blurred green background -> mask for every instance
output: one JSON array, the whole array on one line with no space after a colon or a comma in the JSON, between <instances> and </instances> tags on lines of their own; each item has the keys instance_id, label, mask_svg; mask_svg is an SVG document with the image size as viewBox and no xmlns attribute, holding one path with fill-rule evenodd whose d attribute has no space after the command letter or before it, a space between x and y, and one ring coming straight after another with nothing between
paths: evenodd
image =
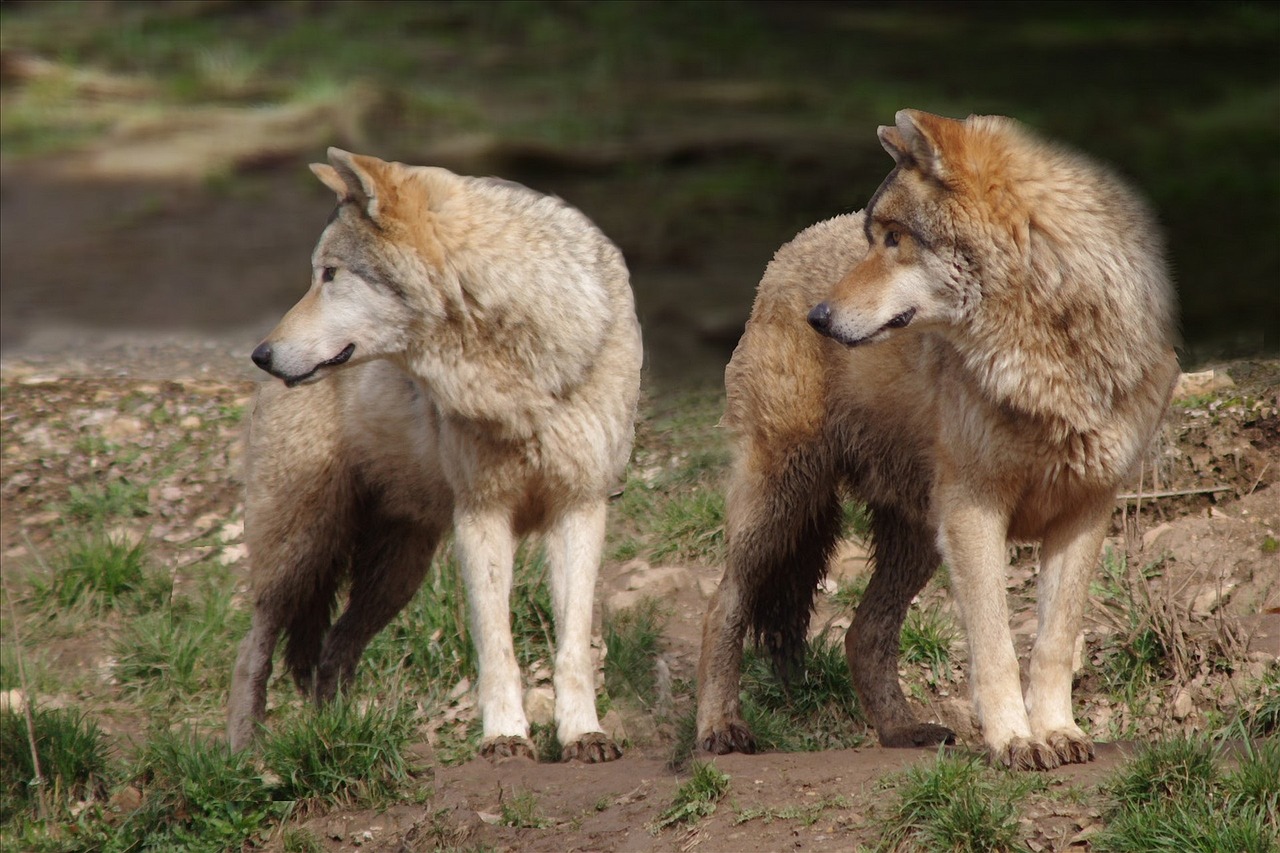
<instances>
[{"instance_id":1,"label":"blurred green background","mask_svg":"<svg viewBox=\"0 0 1280 853\"><path fill-rule=\"evenodd\" d=\"M720 371L746 318L759 274L777 246L814 220L861 208L891 166L874 133L905 106L950 115L1006 113L1111 163L1151 197L1165 226L1182 307L1186 363L1280 351L1280 3L1185 3L507 2L452 3L297 2L1 3L4 335L14 342L43 321L245 330L245 343L306 289L308 253L332 201L305 169L330 143L389 158L507 176L581 206L622 248L628 257L654 371L671 375Z\"/></svg>"}]
</instances>

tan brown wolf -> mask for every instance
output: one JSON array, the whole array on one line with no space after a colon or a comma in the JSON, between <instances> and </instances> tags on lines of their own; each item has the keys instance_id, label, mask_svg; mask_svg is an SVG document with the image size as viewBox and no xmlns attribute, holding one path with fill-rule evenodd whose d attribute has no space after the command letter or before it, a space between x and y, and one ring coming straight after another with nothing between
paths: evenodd
<instances>
[{"instance_id":1,"label":"tan brown wolf","mask_svg":"<svg viewBox=\"0 0 1280 853\"><path fill-rule=\"evenodd\" d=\"M471 637L477 649L484 755L533 755L511 632L509 598L516 536L544 533L555 624L554 688L557 729L565 760L608 761L622 754L597 721L590 641L594 590L604 537L607 496L624 470L633 439L643 349L627 269L620 252L583 214L561 201L502 180L458 176L441 168L415 167L329 149L329 164L311 168L339 199L313 253L311 288L253 353L256 364L284 381L260 387L249 424L246 518L254 606L251 630L240 647L230 694L228 736L235 749L248 745L263 714L273 652L282 631L286 638L285 664L301 690L324 702L351 678L365 646L412 598L443 535L452 527L467 595ZM349 599L343 614L329 626L336 595L349 582Z\"/></svg>"},{"instance_id":2,"label":"tan brown wolf","mask_svg":"<svg viewBox=\"0 0 1280 853\"><path fill-rule=\"evenodd\" d=\"M727 499L728 567L706 615L699 672L698 744L713 753L755 749L737 698L743 637L749 629L782 669L794 664L804 644L814 592L838 536L845 490L870 507L875 570L846 637L847 657L863 707L885 746L929 745L954 738L947 728L917 721L897 682L898 636L911 600L945 559L969 644L973 698L991 760L1017 768L1044 768L1091 759L1094 747L1072 718L1072 658L1089 580L1111 517L1118 483L1138 460L1163 414L1177 369L1174 351L1174 303L1158 229L1144 202L1109 172L1079 155L1039 139L1009 118L976 116L962 122L905 109L878 136L897 164L862 214L841 216L808 229L779 251L763 277L748 326L726 371L727 424L739 445ZM1006 592L1007 542L1040 541L1039 622L1025 697L1010 632Z\"/></svg>"}]
</instances>

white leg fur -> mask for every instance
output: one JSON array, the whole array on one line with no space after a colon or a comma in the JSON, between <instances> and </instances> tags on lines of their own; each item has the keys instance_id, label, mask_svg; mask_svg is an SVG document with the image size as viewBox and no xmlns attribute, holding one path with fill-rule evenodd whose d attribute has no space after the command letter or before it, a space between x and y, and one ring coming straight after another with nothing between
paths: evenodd
<instances>
[{"instance_id":1,"label":"white leg fur","mask_svg":"<svg viewBox=\"0 0 1280 853\"><path fill-rule=\"evenodd\" d=\"M939 525L939 546L950 568L952 587L968 637L973 699L982 727L984 739L993 756L1002 758L1013 741L1030 737L1030 726L1023 702L1018 663L1010 632L1006 588L1007 563L1006 552L1007 522L1000 511L981 505L957 490L939 488L938 505L944 514Z\"/></svg>"},{"instance_id":2,"label":"white leg fur","mask_svg":"<svg viewBox=\"0 0 1280 853\"><path fill-rule=\"evenodd\" d=\"M605 532L606 504L602 502L570 509L556 523L547 538L550 589L554 611L556 642L554 678L557 732L561 744L569 744L585 733L601 731L595 705L594 669L590 652L591 625L595 585Z\"/></svg>"},{"instance_id":3,"label":"white leg fur","mask_svg":"<svg viewBox=\"0 0 1280 853\"><path fill-rule=\"evenodd\" d=\"M1026 704L1032 733L1038 741L1050 742L1057 735L1088 740L1075 722L1071 706L1072 660L1076 639L1081 627L1087 586L1105 534L1111 508L1108 502L1066 525L1050 530L1043 542L1040 576L1038 582L1038 634L1031 658Z\"/></svg>"},{"instance_id":4,"label":"white leg fur","mask_svg":"<svg viewBox=\"0 0 1280 853\"><path fill-rule=\"evenodd\" d=\"M515 656L510 623L510 596L513 572L514 540L509 521L509 513L504 511L473 511L459 508L455 515L455 540L467 595L470 627L478 661L478 701L482 717L484 739L506 736L528 737L528 724L523 710L520 673Z\"/></svg>"}]
</instances>

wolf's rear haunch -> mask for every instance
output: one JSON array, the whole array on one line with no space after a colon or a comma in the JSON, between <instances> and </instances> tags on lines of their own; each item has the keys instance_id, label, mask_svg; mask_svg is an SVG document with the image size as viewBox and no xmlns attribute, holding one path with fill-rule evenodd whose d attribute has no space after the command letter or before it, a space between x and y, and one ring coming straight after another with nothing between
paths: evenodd
<instances>
[{"instance_id":1,"label":"wolf's rear haunch","mask_svg":"<svg viewBox=\"0 0 1280 853\"><path fill-rule=\"evenodd\" d=\"M753 751L755 741L740 712L739 687L743 639L750 632L784 672L795 665L804 649L814 592L840 535L840 499L850 494L870 509L874 571L844 641L854 683L866 713L886 746L930 745L954 739L950 729L918 720L898 684L899 635L910 602L944 559L969 643L973 699L991 760L1017 768L1044 768L1091 759L1094 747L1071 716L1071 665L1089 578L1111 517L1118 485L1140 459L1165 409L1176 373L1174 303L1158 227L1141 198L1105 169L1077 154L1041 140L1010 119L975 116L961 122L905 109L878 135L896 165L862 213L815 224L777 252L760 283L750 321L726 371L726 424L738 445L727 498L728 565L705 618L698 676L698 747L712 752ZM1039 626L1024 697L1009 625L1005 581L1008 541L1040 541Z\"/></svg>"},{"instance_id":2,"label":"wolf's rear haunch","mask_svg":"<svg viewBox=\"0 0 1280 853\"><path fill-rule=\"evenodd\" d=\"M555 619L555 716L564 758L605 762L622 754L598 724L590 643L595 583L603 544L607 496L622 475L633 440L643 350L627 270L619 250L577 209L511 182L459 176L442 169L408 166L330 149L329 163L311 167L339 202L313 253L311 288L253 353L254 362L280 380L260 386L248 427L246 536L250 551L253 619L234 666L227 734L235 749L249 745L264 718L273 651L283 633L285 665L302 692L323 703L351 680L366 644L414 597L441 539L452 529L467 595L471 636L476 646L485 756L533 755L511 635L509 599L516 537L542 534ZM348 599L337 621L331 620L344 588Z\"/></svg>"}]
</instances>

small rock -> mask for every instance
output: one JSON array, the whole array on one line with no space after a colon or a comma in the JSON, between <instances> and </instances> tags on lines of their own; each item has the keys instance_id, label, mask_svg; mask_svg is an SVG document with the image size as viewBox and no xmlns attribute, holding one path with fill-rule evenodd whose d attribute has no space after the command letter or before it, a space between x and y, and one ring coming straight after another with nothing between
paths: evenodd
<instances>
[{"instance_id":1,"label":"small rock","mask_svg":"<svg viewBox=\"0 0 1280 853\"><path fill-rule=\"evenodd\" d=\"M1166 533L1173 529L1173 525L1168 522L1164 522L1144 532L1142 539L1142 551L1150 550L1155 543Z\"/></svg>"},{"instance_id":2,"label":"small rock","mask_svg":"<svg viewBox=\"0 0 1280 853\"><path fill-rule=\"evenodd\" d=\"M179 426L184 429L190 430L199 428L203 422L199 416L195 415L189 415L179 420Z\"/></svg>"},{"instance_id":3,"label":"small rock","mask_svg":"<svg viewBox=\"0 0 1280 853\"><path fill-rule=\"evenodd\" d=\"M628 740L628 734L622 716L617 709L611 708L604 716L601 720L601 727L604 733L617 743L622 743Z\"/></svg>"},{"instance_id":4,"label":"small rock","mask_svg":"<svg viewBox=\"0 0 1280 853\"><path fill-rule=\"evenodd\" d=\"M12 711L16 713L20 713L26 708L26 700L24 692L22 690L15 688L0 693L0 712L5 711Z\"/></svg>"},{"instance_id":5,"label":"small rock","mask_svg":"<svg viewBox=\"0 0 1280 853\"><path fill-rule=\"evenodd\" d=\"M1174 720L1181 722L1191 715L1194 710L1194 705L1190 691L1181 688L1176 696L1172 705L1172 715Z\"/></svg>"},{"instance_id":6,"label":"small rock","mask_svg":"<svg viewBox=\"0 0 1280 853\"><path fill-rule=\"evenodd\" d=\"M1179 376L1173 394L1174 399L1180 399L1212 393L1221 390L1235 387L1235 383L1225 371L1208 370L1194 373L1184 373Z\"/></svg>"},{"instance_id":7,"label":"small rock","mask_svg":"<svg viewBox=\"0 0 1280 853\"><path fill-rule=\"evenodd\" d=\"M119 442L138 435L144 431L146 425L138 418L127 416L122 416L116 418L103 426L101 430L102 437L108 441Z\"/></svg>"},{"instance_id":8,"label":"small rock","mask_svg":"<svg viewBox=\"0 0 1280 853\"><path fill-rule=\"evenodd\" d=\"M526 716L531 724L549 724L554 720L555 700L554 690L547 686L535 686L525 692L523 703Z\"/></svg>"},{"instance_id":9,"label":"small rock","mask_svg":"<svg viewBox=\"0 0 1280 853\"><path fill-rule=\"evenodd\" d=\"M1192 601L1192 612L1197 615L1207 616L1230 599L1230 595L1236 584L1234 580L1228 579L1216 584L1205 585Z\"/></svg>"}]
</instances>

